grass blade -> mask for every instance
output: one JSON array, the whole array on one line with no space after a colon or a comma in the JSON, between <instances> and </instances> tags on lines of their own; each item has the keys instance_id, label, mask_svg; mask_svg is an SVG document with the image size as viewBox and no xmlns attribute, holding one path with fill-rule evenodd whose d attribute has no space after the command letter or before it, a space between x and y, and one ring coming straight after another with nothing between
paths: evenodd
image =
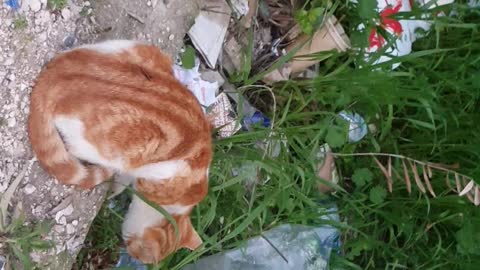
<instances>
[{"instance_id":1,"label":"grass blade","mask_svg":"<svg viewBox=\"0 0 480 270\"><path fill-rule=\"evenodd\" d=\"M449 172L447 171L446 175L446 179L444 180L446 180L446 184L450 191L455 191L455 190L451 185L449 176Z\"/></svg>"},{"instance_id":2,"label":"grass blade","mask_svg":"<svg viewBox=\"0 0 480 270\"><path fill-rule=\"evenodd\" d=\"M393 188L392 170L392 163L391 156L389 156L388 163L387 171L388 173L389 178L387 178L388 188L390 193L392 192Z\"/></svg>"}]
</instances>

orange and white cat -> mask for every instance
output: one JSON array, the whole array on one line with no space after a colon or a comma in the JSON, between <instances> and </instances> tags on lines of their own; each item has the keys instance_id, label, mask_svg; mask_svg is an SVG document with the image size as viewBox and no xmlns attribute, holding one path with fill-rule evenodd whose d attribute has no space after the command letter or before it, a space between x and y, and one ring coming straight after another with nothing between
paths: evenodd
<instances>
[{"instance_id":1,"label":"orange and white cat","mask_svg":"<svg viewBox=\"0 0 480 270\"><path fill-rule=\"evenodd\" d=\"M28 126L30 142L38 160L44 169L63 183L75 185L85 188L91 188L117 174L120 182L126 183L133 182L136 190L150 200L164 207L177 221L179 228L179 238L177 243L173 227L161 214L134 195L123 225L123 234L129 254L146 263L157 262L179 248L196 249L202 241L190 222L190 211L207 195L208 181L208 170L212 156L211 129L199 103L193 94L174 78L171 61L156 47L133 41L113 40L96 44L82 46L60 54L44 67L38 78L31 94L30 111Z\"/></svg>"}]
</instances>

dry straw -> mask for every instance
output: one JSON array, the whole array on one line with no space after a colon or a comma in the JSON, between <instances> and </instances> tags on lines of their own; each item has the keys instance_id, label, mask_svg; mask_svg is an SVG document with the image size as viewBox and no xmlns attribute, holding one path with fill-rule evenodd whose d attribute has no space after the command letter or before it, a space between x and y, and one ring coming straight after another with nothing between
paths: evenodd
<instances>
[{"instance_id":1,"label":"dry straw","mask_svg":"<svg viewBox=\"0 0 480 270\"><path fill-rule=\"evenodd\" d=\"M375 162L386 178L388 190L391 194L393 190L393 182L392 171L398 179L403 179L406 185L407 190L410 195L412 183L410 175L413 175L415 183L421 192L425 193L429 193L436 198L436 194L431 184L431 180L433 176L433 170L440 171L446 174L446 184L450 191L457 193L460 196L465 196L476 206L480 205L480 186L470 177L452 170L458 166L452 166L436 163L419 161L402 155L383 153L360 153L346 154L334 153L334 156L338 157L355 156L370 156ZM392 163L395 159L399 160L402 164L403 177L395 170ZM379 161L377 157L389 157L386 166ZM452 187L450 175L454 175L455 188Z\"/></svg>"}]
</instances>

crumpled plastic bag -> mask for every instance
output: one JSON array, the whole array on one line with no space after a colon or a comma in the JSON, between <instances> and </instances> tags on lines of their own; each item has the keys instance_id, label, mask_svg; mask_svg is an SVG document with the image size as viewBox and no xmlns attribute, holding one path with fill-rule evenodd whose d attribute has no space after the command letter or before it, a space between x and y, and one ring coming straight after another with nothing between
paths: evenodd
<instances>
[{"instance_id":1,"label":"crumpled plastic bag","mask_svg":"<svg viewBox=\"0 0 480 270\"><path fill-rule=\"evenodd\" d=\"M316 227L300 225L285 224L276 227L264 233L263 236L259 236L248 240L244 246L239 248L222 253L217 254L201 259L194 264L188 265L181 270L295 270L321 270L328 269L328 263L332 251L339 247L340 243L340 234L334 227L327 225ZM338 220L338 214L331 212L327 215L323 216L326 220Z\"/></svg>"},{"instance_id":2,"label":"crumpled plastic bag","mask_svg":"<svg viewBox=\"0 0 480 270\"><path fill-rule=\"evenodd\" d=\"M219 88L218 82L209 82L202 79L199 71L199 67L200 63L197 57L195 60L195 66L191 69L186 69L181 66L177 65L173 65L173 70L175 78L189 89L195 96L198 100L202 107L205 113L207 107L215 102L217 93Z\"/></svg>"}]
</instances>

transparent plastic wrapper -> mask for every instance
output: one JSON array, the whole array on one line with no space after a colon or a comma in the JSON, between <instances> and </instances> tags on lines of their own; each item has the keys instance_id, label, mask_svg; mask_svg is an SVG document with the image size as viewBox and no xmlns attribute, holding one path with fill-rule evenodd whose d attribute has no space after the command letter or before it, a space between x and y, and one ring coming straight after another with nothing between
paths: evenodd
<instances>
[{"instance_id":1,"label":"transparent plastic wrapper","mask_svg":"<svg viewBox=\"0 0 480 270\"><path fill-rule=\"evenodd\" d=\"M334 228L328 225L323 225L319 227L285 224L274 228L257 237L248 240L244 246L223 253L217 254L201 259L194 264L188 265L181 270L295 270L319 270L328 269L328 263L332 251L339 247L340 243L339 239L340 237L339 232ZM335 209L330 209L330 213L324 216L325 219L334 220L338 220L338 216Z\"/></svg>"},{"instance_id":2,"label":"transparent plastic wrapper","mask_svg":"<svg viewBox=\"0 0 480 270\"><path fill-rule=\"evenodd\" d=\"M344 111L341 111L339 114L340 117L349 122L349 130L348 137L350 142L357 142L364 138L367 135L368 131L367 125L363 117L360 115L356 113Z\"/></svg>"}]
</instances>

